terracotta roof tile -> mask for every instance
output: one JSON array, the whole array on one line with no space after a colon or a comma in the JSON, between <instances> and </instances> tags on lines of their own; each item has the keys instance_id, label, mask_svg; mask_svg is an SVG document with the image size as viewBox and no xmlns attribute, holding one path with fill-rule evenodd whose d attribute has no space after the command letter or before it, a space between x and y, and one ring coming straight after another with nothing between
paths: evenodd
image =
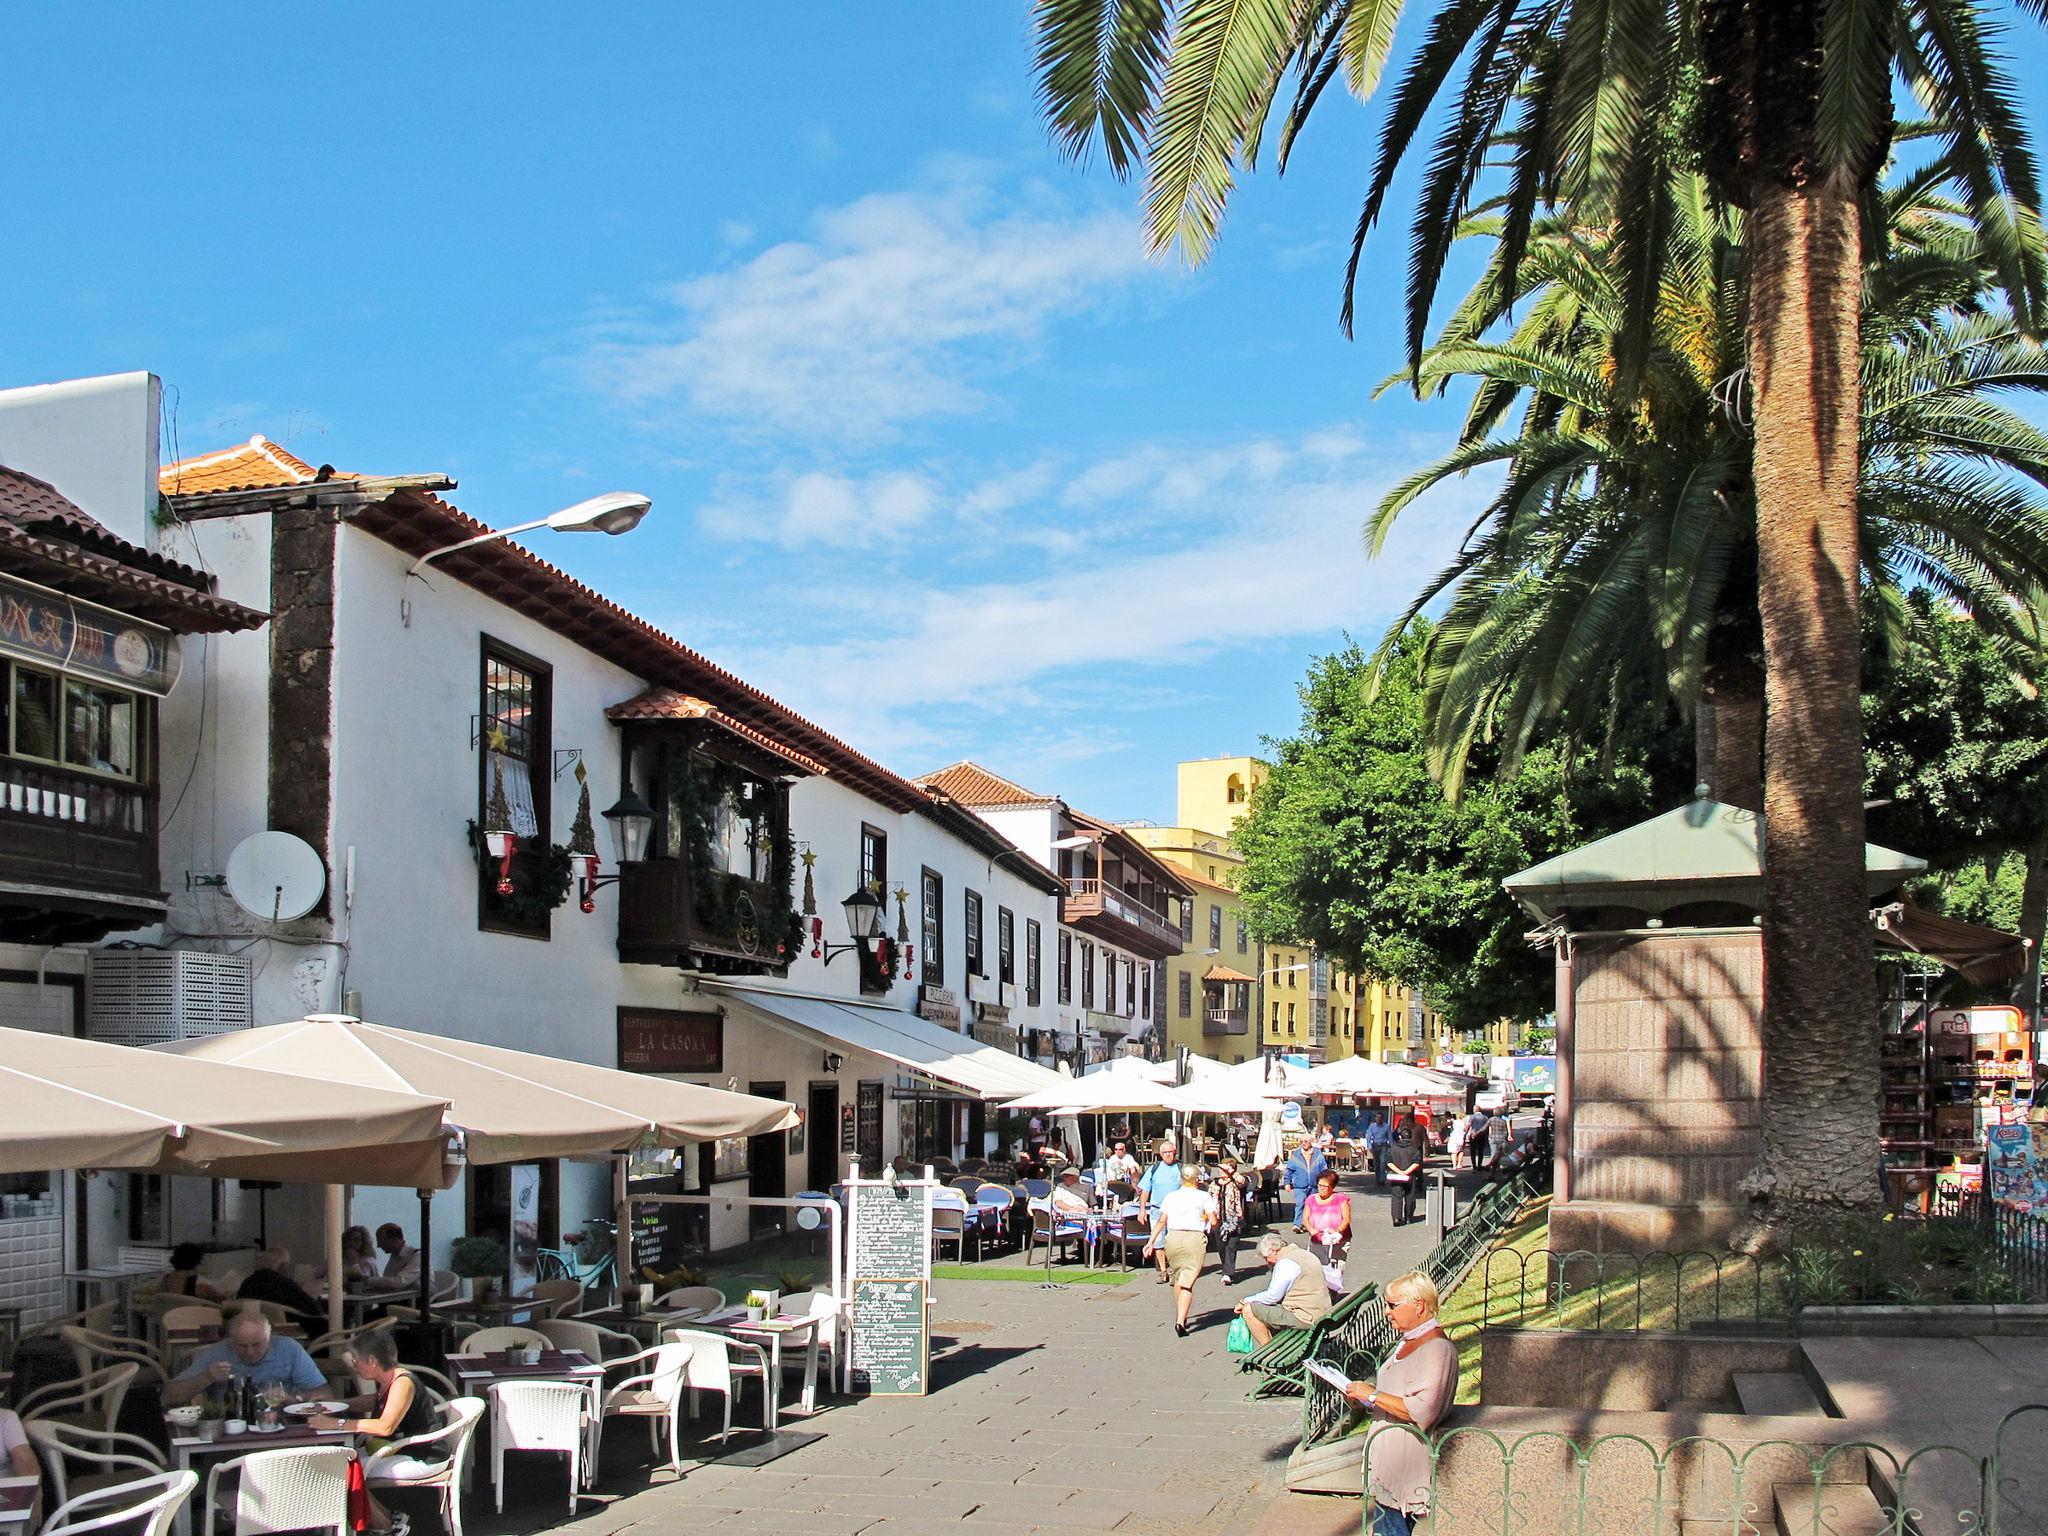
<instances>
[{"instance_id":1,"label":"terracotta roof tile","mask_svg":"<svg viewBox=\"0 0 2048 1536\"><path fill-rule=\"evenodd\" d=\"M1255 984L1256 978L1222 965L1213 965L1202 975L1203 983L1228 983Z\"/></svg>"},{"instance_id":2,"label":"terracotta roof tile","mask_svg":"<svg viewBox=\"0 0 2048 1536\"><path fill-rule=\"evenodd\" d=\"M745 724L701 698L657 686L606 710L607 719L617 722L635 720L704 720L716 724L813 775L823 775L829 772L826 765Z\"/></svg>"},{"instance_id":3,"label":"terracotta roof tile","mask_svg":"<svg viewBox=\"0 0 2048 1536\"><path fill-rule=\"evenodd\" d=\"M238 490L265 489L313 483L323 478L322 472L258 433L247 442L223 451L182 459L159 469L159 491L169 495L193 495ZM328 469L324 478L354 478Z\"/></svg>"},{"instance_id":4,"label":"terracotta roof tile","mask_svg":"<svg viewBox=\"0 0 2048 1536\"><path fill-rule=\"evenodd\" d=\"M1037 794L1013 782L994 774L972 762L965 760L921 777L915 782L941 793L962 805L981 806L1058 803L1054 798Z\"/></svg>"}]
</instances>

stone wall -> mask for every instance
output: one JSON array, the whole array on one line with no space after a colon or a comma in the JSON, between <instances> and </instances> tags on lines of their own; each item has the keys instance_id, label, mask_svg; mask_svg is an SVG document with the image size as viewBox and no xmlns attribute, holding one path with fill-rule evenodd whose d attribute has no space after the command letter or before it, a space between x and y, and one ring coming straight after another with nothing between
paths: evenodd
<instances>
[{"instance_id":1,"label":"stone wall","mask_svg":"<svg viewBox=\"0 0 2048 1536\"><path fill-rule=\"evenodd\" d=\"M1559 1057L1569 1082L1558 1126L1559 1154L1567 1164L1552 1218L1551 1248L1601 1251L1713 1246L1726 1237L1744 1206L1738 1183L1754 1162L1760 1130L1762 960L1760 934L1752 930L1672 931L1662 933L1582 937L1572 941L1568 1006L1560 1011Z\"/></svg>"},{"instance_id":2,"label":"stone wall","mask_svg":"<svg viewBox=\"0 0 2048 1536\"><path fill-rule=\"evenodd\" d=\"M285 508L273 516L272 545L269 703L268 826L304 838L331 868L330 836L332 813L335 523L332 515L313 508ZM309 917L324 917L330 908L325 894Z\"/></svg>"}]
</instances>

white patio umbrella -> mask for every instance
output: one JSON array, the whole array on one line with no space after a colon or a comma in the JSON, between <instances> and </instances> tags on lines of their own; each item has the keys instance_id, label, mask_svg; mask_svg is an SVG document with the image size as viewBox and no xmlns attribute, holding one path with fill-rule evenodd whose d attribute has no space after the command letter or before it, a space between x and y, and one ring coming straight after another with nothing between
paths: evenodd
<instances>
[{"instance_id":1,"label":"white patio umbrella","mask_svg":"<svg viewBox=\"0 0 2048 1536\"><path fill-rule=\"evenodd\" d=\"M1463 1096L1463 1081L1433 1071L1404 1064L1375 1062L1361 1057L1348 1057L1312 1068L1300 1078L1299 1085L1311 1093L1338 1096L1390 1098L1454 1098Z\"/></svg>"},{"instance_id":2,"label":"white patio umbrella","mask_svg":"<svg viewBox=\"0 0 2048 1536\"><path fill-rule=\"evenodd\" d=\"M620 1284L630 1272L631 1217L625 1178L625 1155L645 1146L672 1148L793 1128L800 1119L791 1103L468 1041L373 1024L345 1015L316 1015L294 1022L179 1042L155 1049L180 1056L283 1071L333 1084L374 1084L427 1094L448 1102L448 1123L461 1133L468 1162L485 1164L612 1155ZM421 1311L429 1310L430 1265L421 1263ZM330 1264L338 1265L339 1231L329 1233ZM427 1204L422 1199L422 1249L426 1247Z\"/></svg>"}]
</instances>

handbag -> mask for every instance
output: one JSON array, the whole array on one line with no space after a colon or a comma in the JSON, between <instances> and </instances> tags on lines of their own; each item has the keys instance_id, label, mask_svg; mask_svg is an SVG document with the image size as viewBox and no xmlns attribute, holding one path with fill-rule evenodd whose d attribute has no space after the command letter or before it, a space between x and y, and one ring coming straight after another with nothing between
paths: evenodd
<instances>
[{"instance_id":1,"label":"handbag","mask_svg":"<svg viewBox=\"0 0 2048 1536\"><path fill-rule=\"evenodd\" d=\"M1251 1354L1257 1346L1242 1315L1233 1318L1226 1336L1226 1351L1232 1354Z\"/></svg>"},{"instance_id":2,"label":"handbag","mask_svg":"<svg viewBox=\"0 0 2048 1536\"><path fill-rule=\"evenodd\" d=\"M367 1527L369 1516L369 1503L361 1458L351 1458L347 1470L346 1490L349 1527L352 1531L361 1532Z\"/></svg>"}]
</instances>

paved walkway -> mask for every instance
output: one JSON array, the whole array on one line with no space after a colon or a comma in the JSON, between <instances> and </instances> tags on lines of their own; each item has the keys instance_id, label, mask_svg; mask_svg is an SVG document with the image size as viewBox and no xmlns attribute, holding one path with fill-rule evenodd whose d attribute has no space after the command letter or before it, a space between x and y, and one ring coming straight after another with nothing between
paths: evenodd
<instances>
[{"instance_id":1,"label":"paved walkway","mask_svg":"<svg viewBox=\"0 0 2048 1536\"><path fill-rule=\"evenodd\" d=\"M1077 1285L1051 1292L1024 1281L941 1281L935 1289L933 1394L925 1398L846 1400L798 1427L826 1437L762 1468L699 1464L678 1482L661 1472L646 1480L646 1442L635 1424L616 1422L608 1430L603 1507L582 1503L578 1533L769 1532L811 1536L929 1536L938 1532L1020 1536L1096 1532L1200 1536L1256 1526L1279 1496L1284 1463L1299 1434L1299 1401L1247 1402L1249 1382L1223 1347L1233 1294L1220 1283L1212 1256L1196 1293L1196 1332L1184 1341L1172 1333L1170 1291L1145 1270L1122 1286ZM1359 1236L1346 1277L1354 1286L1414 1267L1434 1241L1424 1222L1395 1231L1370 1180L1347 1176ZM466 1526L490 1536L558 1525L564 1514L560 1465L519 1469L506 1517L490 1517L487 1480L476 1489ZM1247 1242L1241 1262L1256 1263Z\"/></svg>"}]
</instances>

